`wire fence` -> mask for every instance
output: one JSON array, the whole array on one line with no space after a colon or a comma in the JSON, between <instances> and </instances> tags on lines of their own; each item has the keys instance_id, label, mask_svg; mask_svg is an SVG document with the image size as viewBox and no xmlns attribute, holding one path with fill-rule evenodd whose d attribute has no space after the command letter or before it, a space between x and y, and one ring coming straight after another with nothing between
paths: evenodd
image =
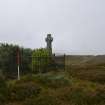
<instances>
[{"instance_id":1,"label":"wire fence","mask_svg":"<svg viewBox=\"0 0 105 105\"><path fill-rule=\"evenodd\" d=\"M51 71L58 70L65 70L65 55L61 55L59 56L45 57L32 57L32 71L35 72L40 72L38 73Z\"/></svg>"},{"instance_id":2,"label":"wire fence","mask_svg":"<svg viewBox=\"0 0 105 105\"><path fill-rule=\"evenodd\" d=\"M2 69L4 74L8 77L6 78L16 78L18 73L18 65L19 67L19 71L20 75L22 75L32 73L43 73L51 71L61 70L65 70L65 55L61 55L57 56L59 55L55 56L55 55L50 57L46 57L36 56L38 57L34 56L36 57L30 56L23 56L25 55L21 56L17 59L17 56L10 57L9 55L9 61L6 61L6 59L3 60L5 60L3 64L0 64L0 69Z\"/></svg>"}]
</instances>

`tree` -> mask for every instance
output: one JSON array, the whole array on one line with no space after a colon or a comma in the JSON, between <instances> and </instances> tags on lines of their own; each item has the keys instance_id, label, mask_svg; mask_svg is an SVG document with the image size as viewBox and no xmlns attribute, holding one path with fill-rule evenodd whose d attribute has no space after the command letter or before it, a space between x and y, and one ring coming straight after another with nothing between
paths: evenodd
<instances>
[{"instance_id":1,"label":"tree","mask_svg":"<svg viewBox=\"0 0 105 105\"><path fill-rule=\"evenodd\" d=\"M34 73L41 72L46 72L48 69L51 62L51 55L50 55L48 50L46 49L41 48L41 49L34 50L32 54L32 69Z\"/></svg>"},{"instance_id":2,"label":"tree","mask_svg":"<svg viewBox=\"0 0 105 105\"><path fill-rule=\"evenodd\" d=\"M21 66L22 74L24 74L31 73L32 65L31 67L32 61L32 50L28 48L22 48L20 49L21 51Z\"/></svg>"},{"instance_id":3,"label":"tree","mask_svg":"<svg viewBox=\"0 0 105 105\"><path fill-rule=\"evenodd\" d=\"M6 78L17 78L17 48L19 49L20 61L20 73L23 74L29 73L31 70L30 66L32 61L31 58L32 54L32 50L31 49L23 48L20 47L16 45L8 44L0 44L0 73L3 73Z\"/></svg>"},{"instance_id":4,"label":"tree","mask_svg":"<svg viewBox=\"0 0 105 105\"><path fill-rule=\"evenodd\" d=\"M0 105L5 105L3 104L7 101L8 97L8 87L6 82L4 78L0 75Z\"/></svg>"},{"instance_id":5,"label":"tree","mask_svg":"<svg viewBox=\"0 0 105 105\"><path fill-rule=\"evenodd\" d=\"M16 64L17 66L16 61L16 54L17 46L15 45L14 47L11 43L11 45L7 44L0 44L0 68L5 76L8 77L10 77L15 76L16 72Z\"/></svg>"}]
</instances>

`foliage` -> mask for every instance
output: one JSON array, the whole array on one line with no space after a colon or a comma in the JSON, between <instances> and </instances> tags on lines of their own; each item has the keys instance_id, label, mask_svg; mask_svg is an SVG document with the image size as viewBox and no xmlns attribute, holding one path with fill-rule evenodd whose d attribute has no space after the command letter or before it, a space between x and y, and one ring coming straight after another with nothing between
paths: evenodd
<instances>
[{"instance_id":1,"label":"foliage","mask_svg":"<svg viewBox=\"0 0 105 105\"><path fill-rule=\"evenodd\" d=\"M95 84L95 83L82 80L80 80L73 78L68 78L66 74L58 73L60 74L53 74L52 72L50 73L44 74L40 74L29 76L29 75L24 77L19 81L11 81L9 82L9 86L7 89L7 85L6 85L4 80L3 84L0 80L0 92L2 96L1 98L0 96L0 104L4 104L3 103L5 99L6 105L104 105L105 103L105 85ZM8 99L6 98L7 94L9 96Z\"/></svg>"},{"instance_id":2,"label":"foliage","mask_svg":"<svg viewBox=\"0 0 105 105\"><path fill-rule=\"evenodd\" d=\"M34 73L41 72L45 72L48 68L49 64L50 66L51 61L51 57L48 50L46 49L45 49L41 48L43 49L38 49L33 51L32 58L32 64L33 68L32 68Z\"/></svg>"},{"instance_id":3,"label":"foliage","mask_svg":"<svg viewBox=\"0 0 105 105\"><path fill-rule=\"evenodd\" d=\"M69 80L69 78L65 77L68 75L57 74L59 75L53 74L38 74L29 78L29 76L24 76L26 77L21 79L23 80L19 81L16 81L14 85L13 84L11 88L12 90L13 91L9 93L12 93L10 97L13 97L11 101L10 99L10 103L13 102L20 102L20 105L22 104L23 105L104 105L105 103L105 85L93 84L95 83L83 81L75 79L73 79L73 78ZM14 96L13 94L14 92Z\"/></svg>"},{"instance_id":4,"label":"foliage","mask_svg":"<svg viewBox=\"0 0 105 105\"><path fill-rule=\"evenodd\" d=\"M6 103L4 102L7 101L8 97L8 88L6 83L3 77L0 76L0 104Z\"/></svg>"},{"instance_id":5,"label":"foliage","mask_svg":"<svg viewBox=\"0 0 105 105\"><path fill-rule=\"evenodd\" d=\"M54 96L47 94L43 94L38 97L31 99L26 100L23 105L60 105L58 101Z\"/></svg>"},{"instance_id":6,"label":"foliage","mask_svg":"<svg viewBox=\"0 0 105 105\"><path fill-rule=\"evenodd\" d=\"M32 54L32 50L28 48L20 48L21 52L21 60L22 58L21 63L21 68L22 74L27 74L31 73L32 65L31 67L32 57L31 59Z\"/></svg>"},{"instance_id":7,"label":"foliage","mask_svg":"<svg viewBox=\"0 0 105 105\"><path fill-rule=\"evenodd\" d=\"M3 75L4 73L6 77L9 77L14 75L15 77L16 73L16 56L17 46L10 45L6 44L0 44L0 67L3 72Z\"/></svg>"},{"instance_id":8,"label":"foliage","mask_svg":"<svg viewBox=\"0 0 105 105\"><path fill-rule=\"evenodd\" d=\"M70 80L63 75L57 76L59 75L53 75L47 74L49 75L43 74L39 75L36 77L38 83L39 83L43 86L53 88L54 89L62 87L67 86L71 84Z\"/></svg>"},{"instance_id":9,"label":"foliage","mask_svg":"<svg viewBox=\"0 0 105 105\"><path fill-rule=\"evenodd\" d=\"M29 98L31 98L35 97L39 94L41 89L40 88L38 85L33 82L27 82L29 83L21 81L19 81L15 82L15 83L10 85L9 87L10 91L8 92L10 92L9 96L9 100L14 101L23 101Z\"/></svg>"},{"instance_id":10,"label":"foliage","mask_svg":"<svg viewBox=\"0 0 105 105\"><path fill-rule=\"evenodd\" d=\"M31 62L31 58L28 57L31 56L32 51L31 50L31 49L20 48L19 46L10 44L0 44L0 72L2 71L6 78L16 78L17 74L17 48L21 49L20 50L20 63L21 73L23 73L23 74L27 72L28 72L32 71L30 69Z\"/></svg>"}]
</instances>

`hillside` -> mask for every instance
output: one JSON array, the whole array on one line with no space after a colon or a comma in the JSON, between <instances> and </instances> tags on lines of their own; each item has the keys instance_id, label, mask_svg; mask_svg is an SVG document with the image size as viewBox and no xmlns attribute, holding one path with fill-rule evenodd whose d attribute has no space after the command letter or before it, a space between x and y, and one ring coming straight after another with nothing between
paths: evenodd
<instances>
[{"instance_id":1,"label":"hillside","mask_svg":"<svg viewBox=\"0 0 105 105\"><path fill-rule=\"evenodd\" d=\"M0 80L0 105L105 105L105 69L104 65L105 57L104 55L102 56L66 56L66 67L65 71L60 70L56 71L56 70L44 73L39 73L37 74L31 73L23 75L21 75L21 80L17 81L19 80L13 79L5 80L5 78L1 77Z\"/></svg>"},{"instance_id":2,"label":"hillside","mask_svg":"<svg viewBox=\"0 0 105 105\"><path fill-rule=\"evenodd\" d=\"M95 56L91 55L84 56L86 55L82 56L84 55L67 55L66 58L66 65L98 65L102 64L100 65L104 64L105 66L105 55L99 55Z\"/></svg>"},{"instance_id":3,"label":"hillside","mask_svg":"<svg viewBox=\"0 0 105 105\"><path fill-rule=\"evenodd\" d=\"M69 73L70 74L74 77L81 79L90 80L95 82L104 83L105 83L105 55L99 55L97 56L67 56L66 59L66 68Z\"/></svg>"},{"instance_id":4,"label":"hillside","mask_svg":"<svg viewBox=\"0 0 105 105\"><path fill-rule=\"evenodd\" d=\"M49 72L51 73L43 74L34 75L30 76L30 75L22 77L20 81L9 81L8 84L9 87L7 88L9 93L7 95L10 97L7 97L7 101L6 99L4 103L6 105L105 105L105 100L104 102L105 96L105 85L98 84L91 82L78 79L74 78L71 78L70 76L63 72Z\"/></svg>"}]
</instances>

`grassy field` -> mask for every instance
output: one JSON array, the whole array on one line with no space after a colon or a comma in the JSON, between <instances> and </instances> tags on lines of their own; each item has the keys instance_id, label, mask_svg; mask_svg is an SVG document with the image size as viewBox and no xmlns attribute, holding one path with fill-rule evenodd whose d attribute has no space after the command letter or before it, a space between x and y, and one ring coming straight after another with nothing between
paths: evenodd
<instances>
[{"instance_id":1,"label":"grassy field","mask_svg":"<svg viewBox=\"0 0 105 105\"><path fill-rule=\"evenodd\" d=\"M94 82L103 83L104 85L105 81L105 57L104 55L102 56L71 56L67 57L66 61L66 65L67 65L66 69L71 76L79 79L92 81Z\"/></svg>"},{"instance_id":2,"label":"grassy field","mask_svg":"<svg viewBox=\"0 0 105 105\"><path fill-rule=\"evenodd\" d=\"M8 81L8 88L7 86L8 92L8 96L5 102L4 101L4 105L105 105L105 84L102 84L85 80L79 79L72 77L66 72L50 72L45 74L29 75L22 77L20 81L15 80L13 81Z\"/></svg>"},{"instance_id":3,"label":"grassy field","mask_svg":"<svg viewBox=\"0 0 105 105\"><path fill-rule=\"evenodd\" d=\"M0 79L0 105L105 105L105 70L104 61L102 61L102 59L101 60L99 55L98 57L92 56L74 56L76 57L71 56L66 63L66 70L64 71L55 71L42 74L30 75L26 75L22 77L20 81L14 80L7 81ZM69 59L71 58L71 62L68 61L70 61ZM105 59L101 56L103 59L103 60Z\"/></svg>"}]
</instances>

